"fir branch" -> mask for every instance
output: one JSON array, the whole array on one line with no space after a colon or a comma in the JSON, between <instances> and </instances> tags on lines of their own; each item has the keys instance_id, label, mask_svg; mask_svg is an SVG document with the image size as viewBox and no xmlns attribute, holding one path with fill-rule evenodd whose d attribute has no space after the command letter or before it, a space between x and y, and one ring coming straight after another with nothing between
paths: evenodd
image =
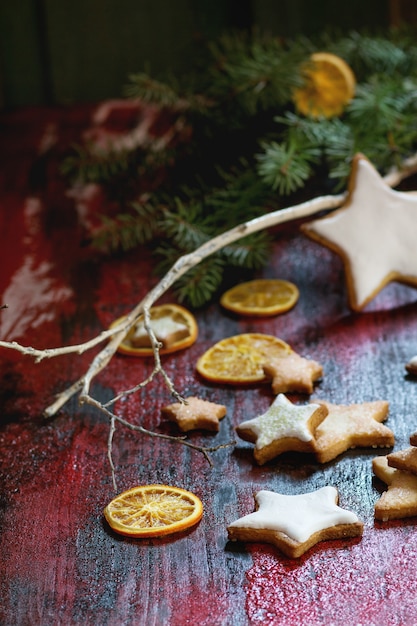
<instances>
[{"instance_id":1,"label":"fir branch","mask_svg":"<svg viewBox=\"0 0 417 626\"><path fill-rule=\"evenodd\" d=\"M131 204L132 213L119 213L116 218L110 218L105 215L101 216L102 226L95 235L93 239L93 247L106 253L115 252L120 250L127 251L151 241L154 239L158 232L158 221L155 214L156 210L154 205L146 202L142 203L137 202Z\"/></svg>"},{"instance_id":2,"label":"fir branch","mask_svg":"<svg viewBox=\"0 0 417 626\"><path fill-rule=\"evenodd\" d=\"M225 265L220 255L214 255L211 259L203 261L198 265L192 268L178 280L174 287L174 291L180 303L186 303L193 308L198 308L210 301L220 288L223 280Z\"/></svg>"},{"instance_id":3,"label":"fir branch","mask_svg":"<svg viewBox=\"0 0 417 626\"><path fill-rule=\"evenodd\" d=\"M181 198L175 196L174 201L174 205L171 210L165 210L160 221L160 226L166 237L185 253L201 245L208 240L213 229L209 226L210 216L204 215L203 206L198 200L193 200L189 203L185 204Z\"/></svg>"},{"instance_id":4,"label":"fir branch","mask_svg":"<svg viewBox=\"0 0 417 626\"><path fill-rule=\"evenodd\" d=\"M306 58L306 50L294 44L291 48L284 48L281 41L276 38L257 37L233 33L220 38L216 44L212 44L211 49L215 62L210 69L210 74L212 79L210 91L217 101L225 103L233 101L234 105L238 104L246 115L252 116L258 112L282 105L290 101L293 89L301 84L301 79L299 71L300 63Z\"/></svg>"},{"instance_id":5,"label":"fir branch","mask_svg":"<svg viewBox=\"0 0 417 626\"><path fill-rule=\"evenodd\" d=\"M158 80L154 79L144 72L129 75L129 82L125 89L125 94L128 98L169 108L179 108L180 105L183 106L184 102L178 91L178 86L175 87L170 84L165 83Z\"/></svg>"},{"instance_id":6,"label":"fir branch","mask_svg":"<svg viewBox=\"0 0 417 626\"><path fill-rule=\"evenodd\" d=\"M209 46L206 65L200 64L192 77L171 77L164 82L144 73L132 74L127 92L129 96L172 111L172 120L187 127L187 145L182 137L155 151L156 142L134 147L125 154L100 154L83 145L66 164L68 172L82 181L100 183L108 198L120 204L119 216L103 219L102 242L104 248L125 249L150 241L157 243L161 264L169 257L170 262L238 223L279 208L284 197L300 193L309 181L319 188L333 191L345 185L353 155L359 151L364 153L381 172L390 169L415 151L417 140L417 80L417 47L413 36L396 32L378 36L354 33L338 38L327 35L313 39L286 41L256 34L229 33ZM340 55L351 65L357 80L356 94L340 119L310 119L294 113L292 91L301 81L300 69L311 52L324 49ZM222 263L237 267L257 267L267 256L267 242L250 240L217 256ZM146 181L145 190L153 189L150 203L153 208L148 218L125 206L143 193L142 181ZM182 297L194 301L203 301L194 292L194 281L183 280ZM222 272L217 268L213 285Z\"/></svg>"},{"instance_id":7,"label":"fir branch","mask_svg":"<svg viewBox=\"0 0 417 626\"><path fill-rule=\"evenodd\" d=\"M273 142L260 144L264 151L257 156L258 162L258 170L259 174L265 183L282 195L287 195L304 186L305 181L309 179L313 171L313 164L317 163L319 156L318 150L312 147L301 150L295 139L290 141L281 143Z\"/></svg>"},{"instance_id":8,"label":"fir branch","mask_svg":"<svg viewBox=\"0 0 417 626\"><path fill-rule=\"evenodd\" d=\"M112 180L128 170L131 164L131 152L127 150L102 150L94 149L90 146L84 146L78 145L73 147L72 153L65 158L61 166L61 170L64 175L80 184L92 183L105 183Z\"/></svg>"},{"instance_id":9,"label":"fir branch","mask_svg":"<svg viewBox=\"0 0 417 626\"><path fill-rule=\"evenodd\" d=\"M265 266L271 255L272 243L272 238L263 232L258 232L244 238L238 243L232 244L223 248L222 252L226 265L242 268L252 269L259 269Z\"/></svg>"},{"instance_id":10,"label":"fir branch","mask_svg":"<svg viewBox=\"0 0 417 626\"><path fill-rule=\"evenodd\" d=\"M384 74L388 76L398 73L404 75L410 74L416 70L417 54L417 49L413 43L404 45L406 40L395 41L395 35L389 36L371 36L352 31L348 36L329 43L329 49L346 60L352 68L359 82L368 79L371 74Z\"/></svg>"}]
</instances>

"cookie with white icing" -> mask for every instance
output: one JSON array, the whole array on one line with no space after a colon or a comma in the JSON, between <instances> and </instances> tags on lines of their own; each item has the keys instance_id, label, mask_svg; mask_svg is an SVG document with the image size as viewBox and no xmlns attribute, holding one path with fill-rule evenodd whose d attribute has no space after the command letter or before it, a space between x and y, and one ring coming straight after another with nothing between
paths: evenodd
<instances>
[{"instance_id":1,"label":"cookie with white icing","mask_svg":"<svg viewBox=\"0 0 417 626\"><path fill-rule=\"evenodd\" d=\"M382 178L366 157L358 153L353 160L352 169L346 201L342 207L324 217L308 222L301 227L305 234L334 251L343 259L346 273L349 301L351 308L360 312L390 281L398 281L417 287L417 264L416 243L417 221L417 198L415 194L393 190Z\"/></svg>"},{"instance_id":2,"label":"cookie with white icing","mask_svg":"<svg viewBox=\"0 0 417 626\"><path fill-rule=\"evenodd\" d=\"M294 405L284 394L279 394L266 412L252 419L240 423L236 428L236 432L242 439L255 443L254 456L257 463L261 465L287 451L310 452L315 452L314 434L319 424L323 421L327 414L327 409L321 404Z\"/></svg>"},{"instance_id":3,"label":"cookie with white icing","mask_svg":"<svg viewBox=\"0 0 417 626\"><path fill-rule=\"evenodd\" d=\"M313 546L319 542L332 539L342 539L361 536L363 532L363 524L354 513L342 508L338 504L339 497L337 489L332 486L326 486L312 492L295 495L285 495L265 490L259 491L255 496L257 510L231 523L227 528L229 539L246 542L264 542L272 544L289 557L298 558Z\"/></svg>"}]
</instances>

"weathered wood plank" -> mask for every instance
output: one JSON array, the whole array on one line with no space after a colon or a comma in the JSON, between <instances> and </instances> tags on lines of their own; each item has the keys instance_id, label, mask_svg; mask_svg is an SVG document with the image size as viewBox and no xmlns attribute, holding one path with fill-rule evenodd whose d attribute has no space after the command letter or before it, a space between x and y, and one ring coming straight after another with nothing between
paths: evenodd
<instances>
[{"instance_id":1,"label":"weathered wood plank","mask_svg":"<svg viewBox=\"0 0 417 626\"><path fill-rule=\"evenodd\" d=\"M417 528L415 519L384 524L373 521L373 505L384 486L372 477L371 460L380 450L352 450L322 467L310 455L287 454L261 467L254 465L251 444L241 441L214 454L212 469L200 454L175 444L138 435L119 427L115 437L114 453L119 490L143 483L159 482L188 487L202 498L206 510L199 526L181 535L158 540L137 541L115 535L107 526L101 512L113 494L106 450L108 426L104 417L71 401L55 419L46 421L40 415L53 396L85 368L90 355L37 364L2 349L0 365L0 495L0 555L0 622L6 626L73 624L208 625L285 624L396 624L406 626L417 623ZM324 377L314 396L342 403L387 399L391 405L387 425L395 432L397 449L407 446L409 434L417 429L417 385L405 372L404 364L416 351L416 290L397 285L388 286L362 314L352 314L347 307L342 264L332 253L303 237L292 225L277 229L274 253L264 275L292 279L300 288L300 300L292 312L267 320L241 319L222 310L217 302L197 313L200 330L198 342L186 351L165 357L165 368L180 390L226 404L228 411L217 435L191 434L191 441L218 444L234 439L234 425L263 411L272 401L269 385L244 389L207 384L197 378L194 368L197 357L216 340L240 332L266 332L280 336L301 353L323 363ZM44 347L91 336L129 309L157 279L150 272L150 259L139 252L98 263L77 245L77 223L68 199L60 205L62 186L49 178L34 194L25 183L12 189L7 180L28 180L31 153L52 116L32 112L36 132L23 134L30 146L22 142L21 171L16 175L17 158L4 163L0 199L0 236L2 253L1 292L10 307L0 317L1 336ZM362 540L322 542L297 561L286 558L268 545L228 543L226 524L253 509L253 493L261 487L287 493L299 493L332 483L340 490L341 504L355 511L366 524ZM126 418L162 432L176 432L173 426L160 419L160 408L170 400L168 392L156 381L139 395L117 404L117 411ZM98 379L94 390L101 400L137 383L150 369L152 363L118 355ZM54 119L62 139L68 140L72 120L75 134L89 118L61 111ZM46 171L56 172L52 160Z\"/></svg>"}]
</instances>

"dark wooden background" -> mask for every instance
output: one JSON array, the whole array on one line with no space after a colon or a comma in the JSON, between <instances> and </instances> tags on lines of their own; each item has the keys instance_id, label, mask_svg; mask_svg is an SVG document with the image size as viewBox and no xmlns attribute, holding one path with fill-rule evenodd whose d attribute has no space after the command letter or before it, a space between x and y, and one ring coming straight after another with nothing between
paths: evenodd
<instances>
[{"instance_id":1,"label":"dark wooden background","mask_svg":"<svg viewBox=\"0 0 417 626\"><path fill-rule=\"evenodd\" d=\"M17 2L0 0L0 84L1 98L4 108L38 104L65 104L91 101L120 96L130 73L140 71L147 67L157 74L166 71L181 72L188 67L193 57L193 51L203 39L212 39L231 28L256 28L262 31L285 36L316 33L328 28L336 28L343 32L353 29L374 29L416 20L415 2L408 0L351 0L347 2L295 0L153 0L21 0Z\"/></svg>"},{"instance_id":2,"label":"dark wooden background","mask_svg":"<svg viewBox=\"0 0 417 626\"><path fill-rule=\"evenodd\" d=\"M45 420L41 412L60 390L76 379L88 366L92 353L36 363L3 348L0 355L0 620L1 626L182 626L189 624L204 626L414 626L417 622L417 518L383 524L373 521L373 506L385 486L372 476L371 462L378 449L352 450L321 466L309 455L287 454L259 468L253 461L253 445L242 441L213 455L212 469L200 454L163 440L153 439L119 427L113 443L119 491L138 484L158 482L183 486L201 496L205 514L198 526L184 533L159 540L134 540L115 535L104 522L103 509L114 494L106 451L108 428L106 417L71 400L54 419ZM0 295L9 308L0 313L0 338L38 347L52 347L91 338L132 307L156 281L148 255L142 249L120 257L99 258L80 244L81 216L59 177L59 155L91 122L91 108L28 109L0 116L0 244L1 254ZM192 432L190 440L212 446L235 439L234 425L265 411L273 399L269 385L244 389L207 384L196 376L195 361L215 341L240 332L264 332L280 336L303 355L323 363L324 376L313 395L339 404L385 399L391 404L387 425L395 432L395 449L407 447L409 434L417 429L417 383L405 373L404 363L417 352L417 290L390 284L363 313L354 314L348 309L342 264L334 254L301 235L296 224L277 229L273 256L263 274L292 280L300 287L300 301L288 314L265 320L243 319L224 312L217 301L196 312L200 331L198 341L191 348L163 359L166 370L180 391L225 404L228 410L217 435ZM231 544L227 539L227 524L254 509L253 493L263 487L283 493L302 493L331 483L339 489L341 506L354 510L365 523L363 539L320 543L298 560L287 559L266 544ZM173 400L159 379L115 408L125 418L159 432L175 433L175 429L160 418L160 407ZM151 372L152 362L118 355L94 383L94 394L103 401L143 380ZM56 142L47 155L39 153L52 126ZM302 397L291 397L296 403L308 400Z\"/></svg>"}]
</instances>

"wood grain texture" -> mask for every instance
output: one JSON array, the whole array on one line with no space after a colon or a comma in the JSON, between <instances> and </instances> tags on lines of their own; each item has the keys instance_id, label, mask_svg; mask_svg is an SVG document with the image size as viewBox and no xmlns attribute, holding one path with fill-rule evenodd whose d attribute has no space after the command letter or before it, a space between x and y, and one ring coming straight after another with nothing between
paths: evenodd
<instances>
[{"instance_id":1,"label":"wood grain texture","mask_svg":"<svg viewBox=\"0 0 417 626\"><path fill-rule=\"evenodd\" d=\"M106 525L101 511L114 495L106 453L108 425L104 416L71 401L55 419L44 421L42 411L58 391L74 380L92 355L34 364L28 359L2 349L0 400L0 623L5 626L54 626L58 624L142 625L147 626L197 624L204 626L367 624L409 626L417 623L417 519L382 524L373 521L373 506L384 486L372 477L371 460L380 450L353 450L322 466L312 456L288 453L260 468L253 461L253 446L243 441L213 454L213 469L200 454L180 446L118 428L114 450L119 491L144 483L161 482L188 488L201 497L205 510L201 524L185 533L159 540L135 540L115 535ZM243 319L223 311L217 302L196 313L200 331L197 343L185 351L163 358L166 369L179 390L228 406L218 434L191 433L190 441L214 445L235 439L235 425L264 411L273 399L268 385L244 389L208 384L197 378L194 367L198 356L218 339L241 332L264 332L278 335L305 356L322 362L325 375L312 396L343 404L384 399L391 403L387 424L396 434L395 450L407 447L409 435L417 430L417 382L405 373L404 364L417 350L416 290L398 285L389 285L361 315L348 310L342 263L331 252L304 238L295 225L277 228L274 253L263 275L291 280L300 287L300 300L294 309L273 319ZM91 337L130 309L155 282L149 257L140 250L120 258L99 260L79 245L79 226L72 202L65 195L56 165L63 146L89 123L89 109L16 113L1 120L8 132L2 133L2 173L0 179L0 236L2 255L0 291L8 307L0 316L1 338L48 347ZM365 523L363 539L320 543L297 561L281 556L271 545L228 543L226 524L253 510L253 494L262 487L288 494L311 490L331 483L339 489L341 505L354 510ZM172 400L159 380L137 395L117 404L118 414L159 432L175 433L175 426L160 418L160 408ZM151 370L152 362L118 355L94 383L95 394L103 400L139 381ZM40 161L35 159L43 134L52 120L60 142ZM303 403L307 398L293 395L292 400Z\"/></svg>"}]
</instances>

